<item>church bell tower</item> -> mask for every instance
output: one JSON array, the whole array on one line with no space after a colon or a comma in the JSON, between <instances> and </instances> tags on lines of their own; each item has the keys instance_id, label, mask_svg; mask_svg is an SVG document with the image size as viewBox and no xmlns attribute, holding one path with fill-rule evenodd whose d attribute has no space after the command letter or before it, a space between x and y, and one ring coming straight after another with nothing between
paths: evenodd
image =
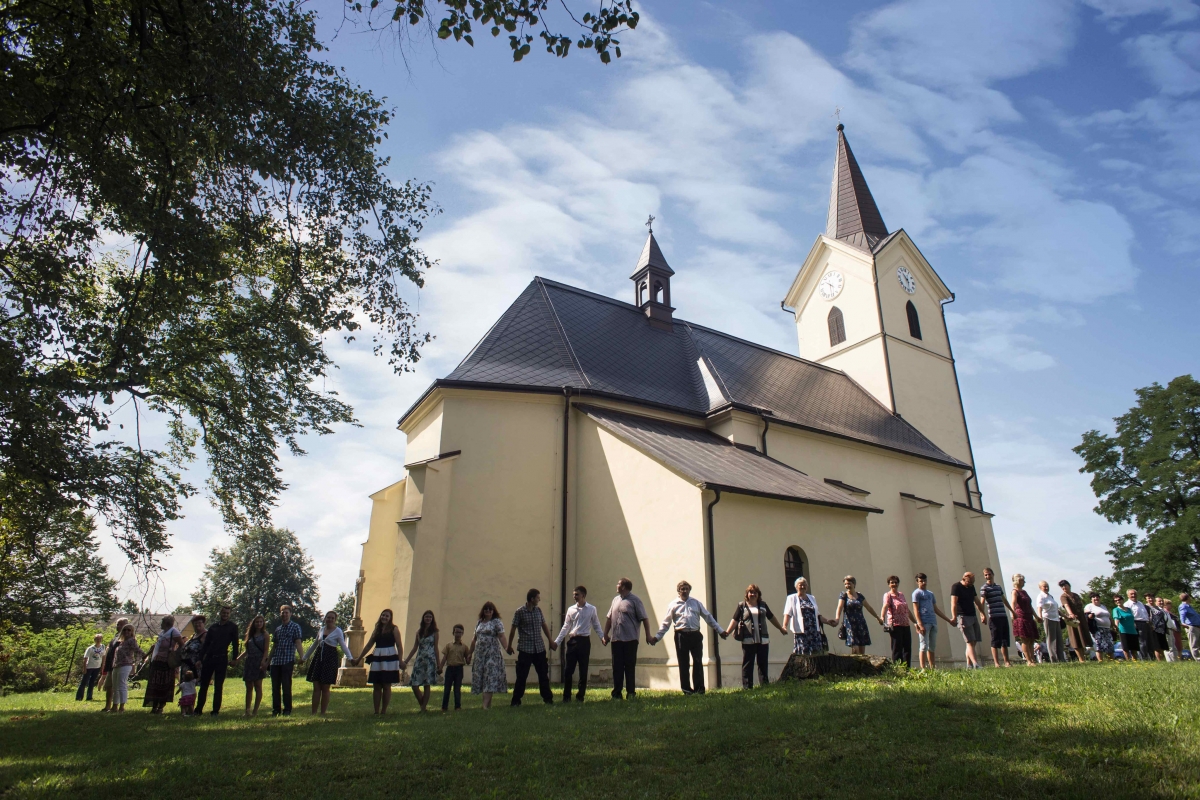
<instances>
[{"instance_id":1,"label":"church bell tower","mask_svg":"<svg viewBox=\"0 0 1200 800\"><path fill-rule=\"evenodd\" d=\"M846 138L843 125L839 124L826 231L818 237L783 302L794 309L801 357L845 372L892 412L906 420L946 453L972 466L974 462L942 305L955 298L903 229L889 233ZM969 504L978 508L980 496L974 475L968 480Z\"/></svg>"},{"instance_id":2,"label":"church bell tower","mask_svg":"<svg viewBox=\"0 0 1200 800\"><path fill-rule=\"evenodd\" d=\"M630 278L635 284L635 303L646 315L652 327L668 331L673 330L672 318L674 309L671 305L670 278L675 274L668 264L654 236L652 228L653 215L646 224L650 228L647 239L634 271Z\"/></svg>"}]
</instances>

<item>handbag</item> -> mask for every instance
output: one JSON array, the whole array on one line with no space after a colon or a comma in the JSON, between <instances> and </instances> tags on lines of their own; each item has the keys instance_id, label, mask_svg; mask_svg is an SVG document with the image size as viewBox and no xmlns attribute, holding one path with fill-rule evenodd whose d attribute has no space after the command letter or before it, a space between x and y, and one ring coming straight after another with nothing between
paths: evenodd
<instances>
[{"instance_id":1,"label":"handbag","mask_svg":"<svg viewBox=\"0 0 1200 800\"><path fill-rule=\"evenodd\" d=\"M739 617L735 628L734 635L735 640L739 641L743 641L748 638L753 638L748 630L748 626L745 620L747 607L745 601L739 604L738 611Z\"/></svg>"},{"instance_id":2,"label":"handbag","mask_svg":"<svg viewBox=\"0 0 1200 800\"><path fill-rule=\"evenodd\" d=\"M183 662L182 657L181 648L176 648L176 649L169 651L167 657L167 666L172 670L177 669L182 666Z\"/></svg>"}]
</instances>

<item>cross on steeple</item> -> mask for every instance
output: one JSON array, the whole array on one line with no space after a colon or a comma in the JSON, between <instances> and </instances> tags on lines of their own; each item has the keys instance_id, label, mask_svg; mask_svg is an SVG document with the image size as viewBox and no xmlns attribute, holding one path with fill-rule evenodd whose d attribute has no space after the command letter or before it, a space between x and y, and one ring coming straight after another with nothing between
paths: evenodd
<instances>
[{"instance_id":1,"label":"cross on steeple","mask_svg":"<svg viewBox=\"0 0 1200 800\"><path fill-rule=\"evenodd\" d=\"M650 233L654 232L653 231L652 226L653 221L656 219L651 213L646 221L645 226L648 227Z\"/></svg>"}]
</instances>

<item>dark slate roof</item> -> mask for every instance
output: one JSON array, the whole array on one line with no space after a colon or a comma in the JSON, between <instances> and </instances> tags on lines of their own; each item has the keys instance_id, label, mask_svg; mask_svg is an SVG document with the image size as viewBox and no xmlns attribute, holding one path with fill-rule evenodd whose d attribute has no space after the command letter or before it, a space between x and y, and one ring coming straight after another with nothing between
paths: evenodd
<instances>
[{"instance_id":1,"label":"dark slate roof","mask_svg":"<svg viewBox=\"0 0 1200 800\"><path fill-rule=\"evenodd\" d=\"M576 404L576 408L621 439L690 479L702 488L869 512L882 513L880 509L863 502L849 494L755 451L738 447L704 428L692 427L583 404Z\"/></svg>"},{"instance_id":2,"label":"dark slate roof","mask_svg":"<svg viewBox=\"0 0 1200 800\"><path fill-rule=\"evenodd\" d=\"M844 126L839 124L830 202L828 211L826 235L870 252L888 233L880 213L858 164L844 134Z\"/></svg>"},{"instance_id":3,"label":"dark slate roof","mask_svg":"<svg viewBox=\"0 0 1200 800\"><path fill-rule=\"evenodd\" d=\"M648 266L656 267L670 275L674 275L674 271L669 266L651 230L648 237L631 278L637 275L640 271Z\"/></svg>"},{"instance_id":4,"label":"dark slate roof","mask_svg":"<svg viewBox=\"0 0 1200 800\"><path fill-rule=\"evenodd\" d=\"M677 319L669 331L654 328L636 306L542 278L535 278L461 364L437 385L560 392L566 386L580 394L594 394L677 411L700 417L729 406L769 411L776 421L956 465L966 466L941 450L905 421L891 413L845 373ZM720 390L718 398L709 396L698 363L702 357Z\"/></svg>"}]
</instances>

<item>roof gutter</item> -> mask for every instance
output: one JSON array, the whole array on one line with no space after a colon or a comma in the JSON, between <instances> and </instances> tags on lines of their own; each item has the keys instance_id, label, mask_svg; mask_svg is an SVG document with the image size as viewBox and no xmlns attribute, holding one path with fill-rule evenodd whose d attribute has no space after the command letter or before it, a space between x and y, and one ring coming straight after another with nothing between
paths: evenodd
<instances>
[{"instance_id":1,"label":"roof gutter","mask_svg":"<svg viewBox=\"0 0 1200 800\"><path fill-rule=\"evenodd\" d=\"M708 578L709 588L709 609L715 613L717 607L717 594L715 568L715 555L714 506L721 500L721 489L715 489L715 498L708 504L706 512L707 521L709 574ZM722 688L722 669L719 648L720 637L710 637L716 670L716 688Z\"/></svg>"}]
</instances>

